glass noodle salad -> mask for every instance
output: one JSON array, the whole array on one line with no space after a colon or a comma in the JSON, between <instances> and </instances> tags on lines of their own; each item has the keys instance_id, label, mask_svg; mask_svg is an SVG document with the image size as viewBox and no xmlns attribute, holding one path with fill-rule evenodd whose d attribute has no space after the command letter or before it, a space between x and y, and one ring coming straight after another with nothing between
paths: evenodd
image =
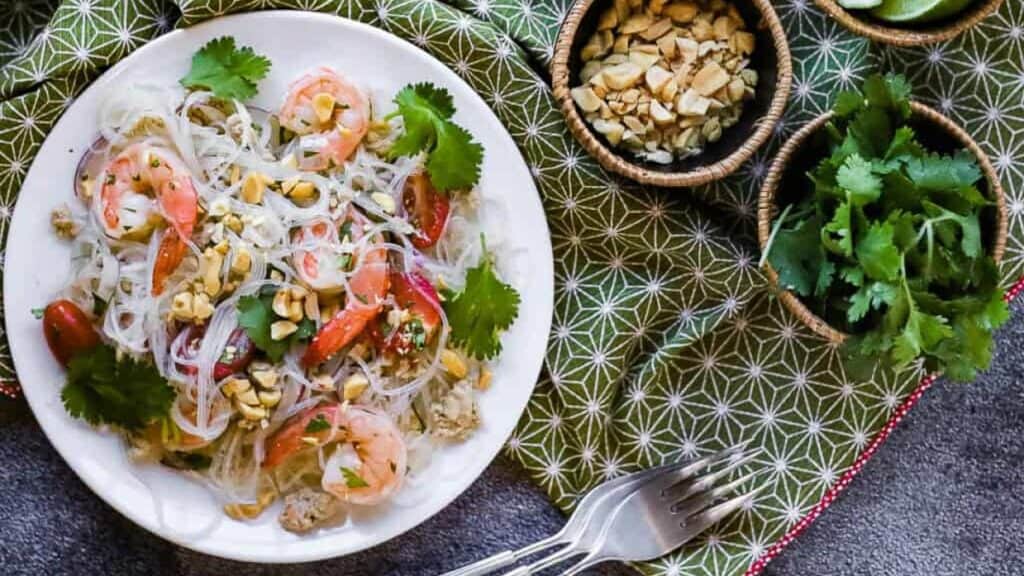
<instances>
[{"instance_id":1,"label":"glass noodle salad","mask_svg":"<svg viewBox=\"0 0 1024 576\"><path fill-rule=\"evenodd\" d=\"M73 245L73 277L53 302L38 312L50 347L68 371L61 398L71 415L124 434L134 460L161 463L199 478L221 496L226 514L237 520L253 520L277 499L284 499L279 520L285 529L301 533L343 517L348 506L376 506L392 498L408 478L424 471L435 446L469 437L481 422L475 398L491 383L488 363L501 353L500 335L516 318L520 295L499 277L480 222L477 183L484 149L454 121L450 94L429 84L408 85L393 97L394 112L379 116L370 96L340 71L325 66L298 75L274 111L247 106L271 62L227 38L219 38L198 51L181 86L122 86L105 100L99 118L100 136L78 165L75 202L53 211L54 230Z\"/></svg>"}]
</instances>

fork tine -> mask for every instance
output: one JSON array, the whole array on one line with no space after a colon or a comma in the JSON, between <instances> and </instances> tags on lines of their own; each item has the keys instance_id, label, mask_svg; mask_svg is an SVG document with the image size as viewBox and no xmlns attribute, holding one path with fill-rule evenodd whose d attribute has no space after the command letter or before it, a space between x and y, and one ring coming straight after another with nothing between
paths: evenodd
<instances>
[{"instance_id":1,"label":"fork tine","mask_svg":"<svg viewBox=\"0 0 1024 576\"><path fill-rule=\"evenodd\" d=\"M690 478L705 468L742 452L746 446L746 442L739 444L722 450L718 452L701 458L686 465L676 472L658 479L663 494L673 486Z\"/></svg>"},{"instance_id":2,"label":"fork tine","mask_svg":"<svg viewBox=\"0 0 1024 576\"><path fill-rule=\"evenodd\" d=\"M759 474L759 472L752 472L728 483L714 488L708 491L695 494L687 498L678 501L671 506L671 512L684 515L684 517L690 516L732 492L745 483Z\"/></svg>"},{"instance_id":3,"label":"fork tine","mask_svg":"<svg viewBox=\"0 0 1024 576\"><path fill-rule=\"evenodd\" d=\"M762 485L747 493L733 498L706 510L681 522L683 530L680 540L684 542L696 537L707 529L741 508L768 486Z\"/></svg>"},{"instance_id":4,"label":"fork tine","mask_svg":"<svg viewBox=\"0 0 1024 576\"><path fill-rule=\"evenodd\" d=\"M678 482L666 488L663 492L663 496L670 499L674 502L679 502L695 494L711 489L716 482L741 466L749 462L760 454L761 450L757 449L747 454L740 453L740 456L719 470L704 475L687 482L685 478Z\"/></svg>"}]
</instances>

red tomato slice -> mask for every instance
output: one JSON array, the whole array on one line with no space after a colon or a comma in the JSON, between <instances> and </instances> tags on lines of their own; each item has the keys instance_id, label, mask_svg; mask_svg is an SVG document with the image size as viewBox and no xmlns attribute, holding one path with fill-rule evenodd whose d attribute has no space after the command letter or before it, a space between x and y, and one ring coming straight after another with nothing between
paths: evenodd
<instances>
[{"instance_id":1,"label":"red tomato slice","mask_svg":"<svg viewBox=\"0 0 1024 576\"><path fill-rule=\"evenodd\" d=\"M419 172L408 177L403 192L403 204L413 225L419 228L412 238L413 243L417 248L424 249L433 246L443 234L449 215L450 205L448 197L435 189L425 172Z\"/></svg>"},{"instance_id":2,"label":"red tomato slice","mask_svg":"<svg viewBox=\"0 0 1024 576\"><path fill-rule=\"evenodd\" d=\"M441 305L437 292L431 282L417 272L409 272L405 273L393 272L390 280L391 290L399 307L408 310L420 319L426 332L429 336L440 323L440 316L439 312Z\"/></svg>"},{"instance_id":3,"label":"red tomato slice","mask_svg":"<svg viewBox=\"0 0 1024 576\"><path fill-rule=\"evenodd\" d=\"M225 347L233 347L234 351L230 354L225 354L222 361L215 362L213 374L214 380L218 381L230 375L244 371L253 360L255 355L255 346L243 328L236 328L228 337ZM197 353L206 329L205 325L201 326L191 326L186 329L190 331L187 337L181 355L187 359L193 359ZM195 366L178 365L178 369L187 374L195 374L197 370Z\"/></svg>"},{"instance_id":4,"label":"red tomato slice","mask_svg":"<svg viewBox=\"0 0 1024 576\"><path fill-rule=\"evenodd\" d=\"M89 317L74 303L68 300L58 300L48 305L43 314L43 330L49 347L57 360L62 364L66 366L75 355L90 350L100 343L99 336L93 326Z\"/></svg>"},{"instance_id":5,"label":"red tomato slice","mask_svg":"<svg viewBox=\"0 0 1024 576\"><path fill-rule=\"evenodd\" d=\"M390 276L391 291L395 298L396 308L408 310L422 328L422 333L417 332L413 323L407 322L396 328L379 322L372 323L368 328L369 335L378 349L404 356L418 347L414 342L421 337L423 343L428 342L440 323L440 301L434 288L428 280L418 273L403 273L393 272Z\"/></svg>"}]
</instances>

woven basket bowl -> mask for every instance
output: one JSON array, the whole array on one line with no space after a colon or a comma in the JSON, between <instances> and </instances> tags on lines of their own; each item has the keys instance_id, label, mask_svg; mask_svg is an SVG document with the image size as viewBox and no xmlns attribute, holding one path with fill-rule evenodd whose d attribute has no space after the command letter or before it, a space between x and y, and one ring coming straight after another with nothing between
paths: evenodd
<instances>
[{"instance_id":1,"label":"woven basket bowl","mask_svg":"<svg viewBox=\"0 0 1024 576\"><path fill-rule=\"evenodd\" d=\"M792 66L789 48L782 25L769 0L738 0L734 3L757 40L750 67L758 72L759 78L754 99L747 102L738 123L724 131L720 141L707 144L703 153L665 165L644 161L624 151L620 153L609 146L604 138L592 130L581 115L570 95L570 89L578 83L578 74L582 65L578 56L582 47L595 29L600 12L612 4L609 0L577 0L569 12L561 28L556 42L551 64L553 91L573 135L605 169L641 183L669 187L695 186L719 179L733 172L768 140L785 107L792 80Z\"/></svg>"},{"instance_id":2,"label":"woven basket bowl","mask_svg":"<svg viewBox=\"0 0 1024 576\"><path fill-rule=\"evenodd\" d=\"M814 0L819 7L852 32L879 42L900 46L910 46L930 44L946 41L957 36L981 21L999 8L1004 0L977 0L963 11L948 20L917 26L901 26L873 19L868 11L848 11L833 0Z\"/></svg>"},{"instance_id":3,"label":"woven basket bowl","mask_svg":"<svg viewBox=\"0 0 1024 576\"><path fill-rule=\"evenodd\" d=\"M910 122L917 132L920 139L931 149L947 154L958 148L966 148L977 160L985 181L980 186L982 193L995 202L993 209L983 214L982 229L983 239L996 262L1001 261L1007 240L1008 217L1005 196L997 174L988 157L965 131L952 121L926 105L912 101L912 117ZM810 138L815 134L834 116L829 112L818 117L795 133L782 147L771 165L760 193L758 211L758 237L761 250L766 248L774 217L779 211L775 201L778 190L804 190L803 186L782 186L783 182L792 183L794 178L803 179L806 173L820 158L820 151L808 146ZM815 333L835 343L841 343L846 336L815 314L793 293L780 288L778 275L770 263L765 263L765 270L770 282L777 290L783 305Z\"/></svg>"}]
</instances>

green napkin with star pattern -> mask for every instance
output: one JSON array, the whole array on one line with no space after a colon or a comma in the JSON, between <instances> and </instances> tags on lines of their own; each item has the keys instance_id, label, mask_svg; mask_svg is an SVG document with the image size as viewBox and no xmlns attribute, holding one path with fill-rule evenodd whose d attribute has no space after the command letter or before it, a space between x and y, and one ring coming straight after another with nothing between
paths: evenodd
<instances>
[{"instance_id":1,"label":"green napkin with star pattern","mask_svg":"<svg viewBox=\"0 0 1024 576\"><path fill-rule=\"evenodd\" d=\"M161 33L227 13L266 8L313 9L367 22L414 43L452 68L485 98L514 137L536 178L552 233L556 274L555 313L544 376L507 450L562 509L571 509L576 498L603 479L678 455L702 454L747 440L762 451L746 471L761 470L752 484L771 484L752 505L671 556L638 567L647 574L702 574L720 576L755 573L830 500L846 473L874 450L894 415L901 414L919 386L920 373L878 373L868 382L846 376L836 351L814 336L772 299L759 270L753 232L758 188L778 142L829 106L831 96L879 68L905 73L915 86L915 96L945 112L975 136L997 166L1006 188L1011 215L1004 277L1008 283L1022 274L1024 166L1024 3L1008 0L999 12L953 42L923 48L883 49L845 31L806 0L776 1L791 44L795 76L789 109L772 141L730 179L693 190L646 190L607 175L570 137L543 75L560 22L568 11L571 0L281 0L7 0L0 16L0 243L4 240L22 181L44 137L75 96L106 68ZM0 337L0 382L14 392L16 379L5 340Z\"/></svg>"}]
</instances>

